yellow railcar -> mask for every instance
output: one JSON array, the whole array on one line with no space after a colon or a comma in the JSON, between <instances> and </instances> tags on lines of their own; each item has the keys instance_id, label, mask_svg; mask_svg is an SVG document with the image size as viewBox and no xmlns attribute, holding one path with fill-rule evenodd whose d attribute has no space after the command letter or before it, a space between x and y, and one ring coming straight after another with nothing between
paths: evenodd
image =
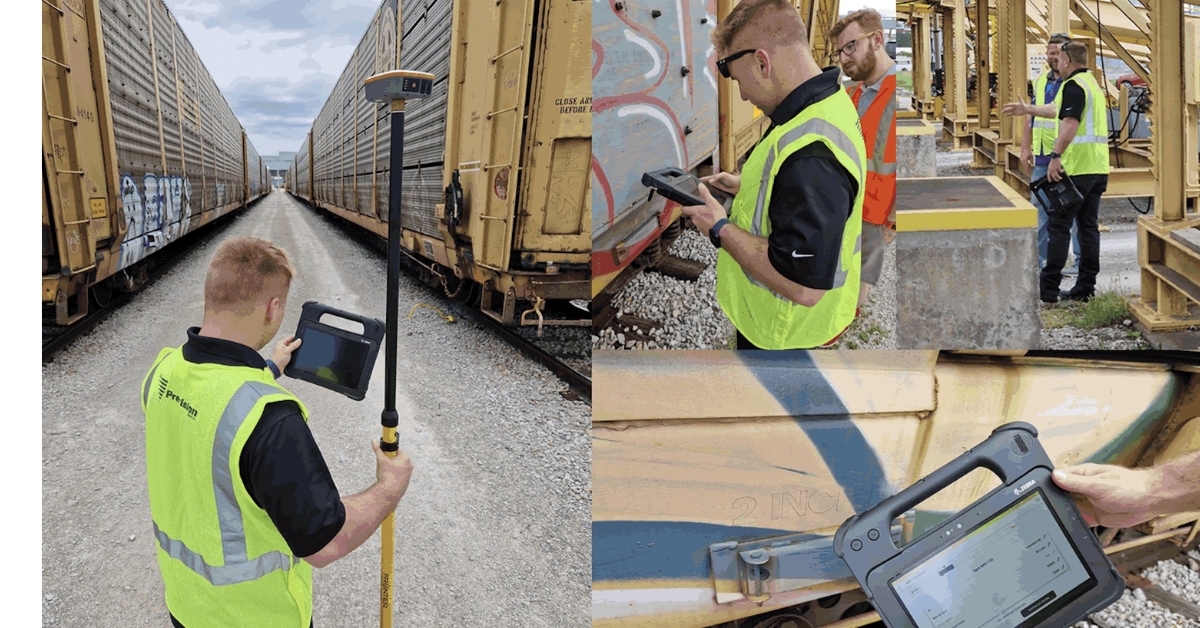
<instances>
[{"instance_id":1,"label":"yellow railcar","mask_svg":"<svg viewBox=\"0 0 1200 628\"><path fill-rule=\"evenodd\" d=\"M102 303L110 290L132 291L140 286L156 255L175 240L222 215L244 207L269 191L266 167L193 48L162 0L47 0L42 3L42 48L43 210L42 247L43 305L57 325L70 325L88 313L90 292Z\"/></svg>"},{"instance_id":2,"label":"yellow railcar","mask_svg":"<svg viewBox=\"0 0 1200 628\"><path fill-rule=\"evenodd\" d=\"M383 1L296 156L288 176L288 191L311 204L386 238L389 194L390 122L388 108L365 99L363 83L369 76L399 67L435 74L433 96L406 104L401 214L402 247L410 264L420 266L428 280L464 302L478 302L482 311L506 324L539 324L546 302L589 299L591 115L590 35L591 3L574 0L525 0L488 3L447 0ZM589 325L586 311L575 316L547 318L545 324Z\"/></svg>"}]
</instances>

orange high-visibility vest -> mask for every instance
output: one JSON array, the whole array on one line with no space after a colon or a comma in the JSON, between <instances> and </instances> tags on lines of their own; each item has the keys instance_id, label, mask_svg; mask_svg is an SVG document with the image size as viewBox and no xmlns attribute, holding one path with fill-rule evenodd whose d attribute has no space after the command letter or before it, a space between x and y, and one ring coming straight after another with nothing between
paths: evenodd
<instances>
[{"instance_id":1,"label":"orange high-visibility vest","mask_svg":"<svg viewBox=\"0 0 1200 628\"><path fill-rule=\"evenodd\" d=\"M866 192L863 209L863 221L881 225L895 222L893 214L896 197L896 146L895 105L896 77L894 73L884 77L877 96L860 120L866 146L867 158ZM858 83L849 89L851 98L857 108L863 89L862 83Z\"/></svg>"}]
</instances>

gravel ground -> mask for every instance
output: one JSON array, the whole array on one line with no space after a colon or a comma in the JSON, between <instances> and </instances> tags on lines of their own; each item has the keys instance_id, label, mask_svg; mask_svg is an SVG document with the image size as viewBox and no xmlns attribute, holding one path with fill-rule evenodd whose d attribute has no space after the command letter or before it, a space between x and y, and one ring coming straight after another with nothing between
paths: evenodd
<instances>
[{"instance_id":1,"label":"gravel ground","mask_svg":"<svg viewBox=\"0 0 1200 628\"><path fill-rule=\"evenodd\" d=\"M1127 589L1121 598L1111 606L1095 614L1096 618L1109 624L1115 628L1200 628L1200 621L1193 620L1175 613L1155 602L1147 599L1143 591ZM1186 567L1171 560L1165 560L1143 571L1142 575L1154 582L1157 586L1193 603L1200 604L1200 552L1193 550L1189 553L1190 563Z\"/></svg>"},{"instance_id":2,"label":"gravel ground","mask_svg":"<svg viewBox=\"0 0 1200 628\"><path fill-rule=\"evenodd\" d=\"M566 388L546 370L472 323L448 324L435 316L418 316L400 323L397 396L400 442L415 463L414 477L396 515L395 625L584 626L590 624L590 408L584 403L567 401L558 393ZM199 324L202 312L202 280L216 242L210 242L42 369L42 612L45 626L164 626L168 620L151 532L144 463L144 421L137 396L138 385L160 348L184 343L186 326ZM275 192L218 236L260 235L288 249L297 268L283 330L295 329L302 302L314 300L379 318L384 316L386 260L356 243L283 192ZM367 397L361 404L303 382L284 381L311 410L310 426L342 494L361 492L375 479L370 442L379 438L385 368L380 356ZM370 626L378 621L379 535L374 535L363 547L313 575L316 626ZM430 299L429 290L401 276L400 310Z\"/></svg>"},{"instance_id":3,"label":"gravel ground","mask_svg":"<svg viewBox=\"0 0 1200 628\"><path fill-rule=\"evenodd\" d=\"M717 251L706 238L693 229L685 229L669 250L675 256L709 264L698 280L693 282L676 279L654 272L644 272L635 277L612 302L619 312L662 322L663 327L653 331L654 340L649 342L624 338L629 329L614 324L591 337L593 350L622 349L733 349L735 345L735 329L718 305L716 295L716 267ZM837 348L895 349L896 309L895 244L888 246L881 283L872 292L861 316L837 344Z\"/></svg>"}]
</instances>

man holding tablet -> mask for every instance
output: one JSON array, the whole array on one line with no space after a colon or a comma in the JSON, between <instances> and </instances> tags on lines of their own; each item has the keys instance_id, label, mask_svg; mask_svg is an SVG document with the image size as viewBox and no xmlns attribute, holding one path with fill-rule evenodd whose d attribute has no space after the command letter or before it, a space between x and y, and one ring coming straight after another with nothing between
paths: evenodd
<instances>
[{"instance_id":1,"label":"man holding tablet","mask_svg":"<svg viewBox=\"0 0 1200 628\"><path fill-rule=\"evenodd\" d=\"M722 76L737 81L741 96L766 113L773 123L746 161L740 174L719 173L704 182L736 195L729 215L702 184L699 189L704 205L684 207L683 211L719 249L717 265L717 302L737 330L737 349L801 349L832 344L854 320L860 287L862 212L864 199L866 151L857 111L838 81L839 69L821 70L812 55L801 15L787 0L742 0L710 34L718 55L717 68Z\"/></svg>"},{"instance_id":2,"label":"man holding tablet","mask_svg":"<svg viewBox=\"0 0 1200 628\"><path fill-rule=\"evenodd\" d=\"M166 602L174 626L275 626L301 628L312 625L312 566L324 567L361 545L396 507L408 486L413 466L403 451L389 458L373 440L378 481L362 493L342 499L309 429L304 403L274 382L301 343L290 337L279 343L270 362L256 353L276 335L282 323L293 269L285 251L260 238L242 237L224 241L214 253L205 282L205 307L202 325L188 329L188 342L181 347L162 350L139 391L146 418L147 477L159 567L164 581Z\"/></svg>"}]
</instances>

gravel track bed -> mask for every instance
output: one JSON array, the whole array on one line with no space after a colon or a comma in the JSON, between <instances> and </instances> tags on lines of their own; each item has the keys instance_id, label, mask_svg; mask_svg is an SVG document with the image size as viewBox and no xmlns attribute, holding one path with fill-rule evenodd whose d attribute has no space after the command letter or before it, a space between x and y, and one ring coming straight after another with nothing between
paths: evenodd
<instances>
[{"instance_id":1,"label":"gravel track bed","mask_svg":"<svg viewBox=\"0 0 1200 628\"><path fill-rule=\"evenodd\" d=\"M555 376L485 330L471 323L449 324L420 310L412 320L400 319L397 396L400 444L415 462L413 481L396 514L395 625L584 626L590 624L590 407L559 395L566 387ZM217 243L210 241L42 369L42 617L45 626L163 626L168 622L152 536L145 475L144 422L137 395L141 380L161 347L182 345L186 327L201 322L203 274ZM220 236L260 235L287 249L297 269L282 330L295 330L301 304L310 299L380 319L384 318L386 258L369 251L283 192L276 192L235 220ZM379 356L366 400L359 403L303 382L281 380L309 406L311 428L342 495L358 493L376 477L370 442L379 438L385 358ZM357 551L314 574L314 613L317 626L363 626L378 623L379 535L375 535ZM400 282L400 312L430 298L428 289L403 276Z\"/></svg>"},{"instance_id":2,"label":"gravel track bed","mask_svg":"<svg viewBox=\"0 0 1200 628\"><path fill-rule=\"evenodd\" d=\"M717 251L706 238L694 229L685 229L669 250L672 255L709 264L697 281L691 282L672 278L652 271L642 272L613 300L612 307L622 313L659 321L664 326L651 333L655 340L648 342L624 337L629 330L615 322L591 337L593 350L622 349L733 349L735 345L735 329L718 305L716 295L716 269ZM881 283L872 291L861 317L857 319L836 346L840 348L881 349L895 349L896 305L895 244L888 246Z\"/></svg>"}]
</instances>

